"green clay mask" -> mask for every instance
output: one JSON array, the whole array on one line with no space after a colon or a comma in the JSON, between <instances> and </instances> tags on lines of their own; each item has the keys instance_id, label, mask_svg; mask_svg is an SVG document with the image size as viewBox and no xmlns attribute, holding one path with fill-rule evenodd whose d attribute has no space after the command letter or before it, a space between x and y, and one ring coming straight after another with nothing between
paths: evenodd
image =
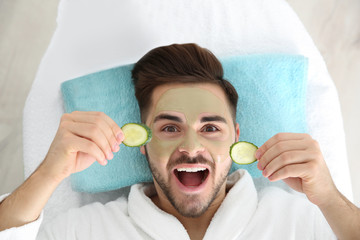
<instances>
[{"instance_id":1,"label":"green clay mask","mask_svg":"<svg viewBox=\"0 0 360 240\"><path fill-rule=\"evenodd\" d=\"M210 156L214 162L222 162L229 158L229 149L231 144L235 142L235 130L229 108L226 102L210 90L200 87L179 87L170 89L164 92L156 103L149 120L149 125L153 132L153 138L151 142L147 144L147 150L150 158L162 161L167 161L177 151L183 150L189 152L195 152L198 150L203 150Z\"/></svg>"}]
</instances>

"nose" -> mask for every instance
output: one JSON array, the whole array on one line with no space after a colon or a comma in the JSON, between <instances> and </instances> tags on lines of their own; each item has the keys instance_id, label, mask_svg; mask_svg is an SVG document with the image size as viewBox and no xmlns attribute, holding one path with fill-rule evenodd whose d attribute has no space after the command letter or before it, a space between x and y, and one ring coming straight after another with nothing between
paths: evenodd
<instances>
[{"instance_id":1,"label":"nose","mask_svg":"<svg viewBox=\"0 0 360 240\"><path fill-rule=\"evenodd\" d=\"M204 148L202 144L201 144L195 131L191 130L186 134L186 135L183 142L181 143L179 147L179 151L182 153L185 153L189 155L189 157L196 157L198 154L203 152L204 150Z\"/></svg>"}]
</instances>

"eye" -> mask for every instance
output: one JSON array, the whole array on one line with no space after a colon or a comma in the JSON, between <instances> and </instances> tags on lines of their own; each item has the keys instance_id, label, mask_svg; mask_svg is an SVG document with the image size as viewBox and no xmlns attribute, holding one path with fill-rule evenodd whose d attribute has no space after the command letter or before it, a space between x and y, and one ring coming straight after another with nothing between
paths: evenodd
<instances>
[{"instance_id":1,"label":"eye","mask_svg":"<svg viewBox=\"0 0 360 240\"><path fill-rule=\"evenodd\" d=\"M179 132L179 130L176 126L168 125L170 126L166 126L161 130L164 132L168 132L172 133L175 132Z\"/></svg>"},{"instance_id":2,"label":"eye","mask_svg":"<svg viewBox=\"0 0 360 240\"><path fill-rule=\"evenodd\" d=\"M220 130L215 126L211 125L207 125L203 127L202 132L215 132Z\"/></svg>"}]
</instances>

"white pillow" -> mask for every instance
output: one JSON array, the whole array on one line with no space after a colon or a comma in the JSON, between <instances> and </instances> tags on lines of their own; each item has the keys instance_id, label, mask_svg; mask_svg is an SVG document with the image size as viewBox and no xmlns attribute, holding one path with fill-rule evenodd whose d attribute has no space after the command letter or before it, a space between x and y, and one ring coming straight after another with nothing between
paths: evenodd
<instances>
[{"instance_id":1,"label":"white pillow","mask_svg":"<svg viewBox=\"0 0 360 240\"><path fill-rule=\"evenodd\" d=\"M318 140L336 185L343 194L352 200L352 193L345 144L341 113L336 89L329 75L322 57L302 24L292 9L282 0L269 1L265 0L195 0L191 1L161 0L137 0L129 1L107 0L60 0L57 22L58 26L39 68L24 109L24 155L25 177L29 176L44 158L56 133L61 116L64 112L60 90L60 85L63 81L111 67L135 62L152 48L173 43L194 42L209 49L218 57L254 53L279 53L300 54L309 58L307 117L310 134ZM46 206L45 219L50 218L71 207L77 207L96 200L105 202L116 198L123 190L93 195L72 192L68 178L57 189Z\"/></svg>"}]
</instances>

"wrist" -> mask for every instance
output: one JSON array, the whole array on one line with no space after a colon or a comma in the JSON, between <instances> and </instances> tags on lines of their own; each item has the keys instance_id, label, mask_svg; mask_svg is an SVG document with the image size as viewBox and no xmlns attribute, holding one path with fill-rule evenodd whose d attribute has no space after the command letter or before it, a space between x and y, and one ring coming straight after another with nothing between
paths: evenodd
<instances>
[{"instance_id":1,"label":"wrist","mask_svg":"<svg viewBox=\"0 0 360 240\"><path fill-rule=\"evenodd\" d=\"M42 179L42 181L48 183L48 184L56 187L57 186L68 176L65 176L56 172L55 170L48 166L48 165L44 160L43 164L42 162L36 171L35 171L31 177L34 175L38 178Z\"/></svg>"},{"instance_id":2,"label":"wrist","mask_svg":"<svg viewBox=\"0 0 360 240\"><path fill-rule=\"evenodd\" d=\"M28 223L36 220L40 215L42 210L46 204L52 194L61 181L54 179L47 173L46 168L39 167L30 177L3 201L0 205L0 231L13 227L18 227Z\"/></svg>"},{"instance_id":3,"label":"wrist","mask_svg":"<svg viewBox=\"0 0 360 240\"><path fill-rule=\"evenodd\" d=\"M360 209L358 208L337 190L338 193L327 196L328 201L318 206L321 211L338 239L357 239L360 233Z\"/></svg>"},{"instance_id":4,"label":"wrist","mask_svg":"<svg viewBox=\"0 0 360 240\"><path fill-rule=\"evenodd\" d=\"M338 190L336 187L335 189L327 194L326 193L326 197L324 197L323 201L321 201L317 204L316 204L321 210L325 210L330 209L337 206L342 205L344 201L342 195Z\"/></svg>"}]
</instances>

